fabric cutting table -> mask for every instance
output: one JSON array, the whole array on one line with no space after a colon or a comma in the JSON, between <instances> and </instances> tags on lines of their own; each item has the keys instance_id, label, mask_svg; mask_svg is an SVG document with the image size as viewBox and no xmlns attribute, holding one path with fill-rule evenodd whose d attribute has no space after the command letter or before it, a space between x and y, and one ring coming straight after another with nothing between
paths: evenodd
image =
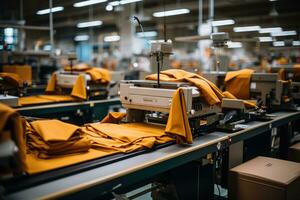
<instances>
[{"instance_id":1,"label":"fabric cutting table","mask_svg":"<svg viewBox=\"0 0 300 200\"><path fill-rule=\"evenodd\" d=\"M129 187L134 184L144 181L160 174L174 169L200 159L207 154L214 153L225 149L232 145L241 141L246 141L264 135L270 136L270 132L272 128L278 127L279 133L283 142L280 142L280 151L283 156L289 144L290 128L286 129L292 122L300 119L300 112L275 112L276 117L272 120L267 122L253 122L247 123L248 127L244 130L235 133L229 134L221 132L215 132L196 138L192 145L173 145L139 155L123 160L76 174L68 176L39 185L15 192L6 196L7 199L47 199L51 198L76 199L90 199L98 197L105 194L111 193L119 188L125 187ZM186 177L187 184L184 189L188 189L192 199L207 199L207 191L203 191L207 182L202 181L203 174L198 177L197 188L193 191L193 186L188 184L189 171L185 170L181 171L176 175ZM259 152L257 151L250 156L256 156L264 154L268 151ZM263 144L269 144L269 138L265 137L267 141L262 141Z\"/></svg>"}]
</instances>

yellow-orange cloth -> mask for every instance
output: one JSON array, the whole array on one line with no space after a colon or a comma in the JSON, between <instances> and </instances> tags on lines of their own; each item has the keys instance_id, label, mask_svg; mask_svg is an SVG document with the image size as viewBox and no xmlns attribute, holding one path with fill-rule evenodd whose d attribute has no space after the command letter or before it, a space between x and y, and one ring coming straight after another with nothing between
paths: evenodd
<instances>
[{"instance_id":1,"label":"yellow-orange cloth","mask_svg":"<svg viewBox=\"0 0 300 200\"><path fill-rule=\"evenodd\" d=\"M173 138L167 135L164 131L165 127L157 125L138 123L117 124L107 123L94 123L86 126L86 128L89 132L88 133L89 137L93 142L93 147L95 148L99 147L104 148L111 148L117 150L121 152L126 153L138 150L145 148L152 148L156 144L160 144L168 142L173 140Z\"/></svg>"},{"instance_id":2,"label":"yellow-orange cloth","mask_svg":"<svg viewBox=\"0 0 300 200\"><path fill-rule=\"evenodd\" d=\"M179 88L175 92L173 97L168 119L166 129L165 128L166 133L173 134L177 136L176 138L176 142L179 143L192 143L193 141L192 135L188 119L186 108L185 100L183 90Z\"/></svg>"},{"instance_id":3,"label":"yellow-orange cloth","mask_svg":"<svg viewBox=\"0 0 300 200\"><path fill-rule=\"evenodd\" d=\"M93 81L97 83L109 83L111 80L111 75L109 70L101 68L94 68L96 67L92 68L86 71L86 73L90 75L92 80Z\"/></svg>"},{"instance_id":4,"label":"yellow-orange cloth","mask_svg":"<svg viewBox=\"0 0 300 200\"><path fill-rule=\"evenodd\" d=\"M225 82L226 90L227 91L234 95L236 98L241 99L249 99L250 95L250 85L251 77L254 72L254 70L248 69L243 69L243 70L228 72L227 73L224 82Z\"/></svg>"},{"instance_id":5,"label":"yellow-orange cloth","mask_svg":"<svg viewBox=\"0 0 300 200\"><path fill-rule=\"evenodd\" d=\"M279 80L286 80L285 71L282 67L278 72L278 76Z\"/></svg>"},{"instance_id":6,"label":"yellow-orange cloth","mask_svg":"<svg viewBox=\"0 0 300 200\"><path fill-rule=\"evenodd\" d=\"M217 88L217 86L208 80L197 74L189 72L179 69L169 69L171 70L166 70L161 72L160 75L160 79L161 81L172 82L189 82L197 87L200 91L206 101L209 105L214 105L221 102L221 100L223 97L222 92L221 90ZM148 80L157 80L157 74L151 74L153 75L149 75L145 78Z\"/></svg>"},{"instance_id":7,"label":"yellow-orange cloth","mask_svg":"<svg viewBox=\"0 0 300 200\"><path fill-rule=\"evenodd\" d=\"M65 102L69 102L77 100L74 97L66 95L38 95L36 96L20 97L19 100L19 106L37 105L40 104L50 103Z\"/></svg>"},{"instance_id":8,"label":"yellow-orange cloth","mask_svg":"<svg viewBox=\"0 0 300 200\"><path fill-rule=\"evenodd\" d=\"M51 76L50 80L49 80L46 88L46 92L51 93L55 92L56 88L56 81L57 77L56 73L53 73Z\"/></svg>"},{"instance_id":9,"label":"yellow-orange cloth","mask_svg":"<svg viewBox=\"0 0 300 200\"><path fill-rule=\"evenodd\" d=\"M243 100L243 102L246 108L255 108L257 107L255 103L245 100ZM236 97L229 92L228 91L224 91L226 92L223 92L224 97L230 99L237 99Z\"/></svg>"},{"instance_id":10,"label":"yellow-orange cloth","mask_svg":"<svg viewBox=\"0 0 300 200\"><path fill-rule=\"evenodd\" d=\"M90 149L91 145L90 140L87 138L85 133L81 131L80 127L70 124L62 122L58 120L38 120L27 124L26 134L27 138L27 145L30 152L36 154L40 158L50 158L53 156L64 156L70 154L86 152Z\"/></svg>"},{"instance_id":11,"label":"yellow-orange cloth","mask_svg":"<svg viewBox=\"0 0 300 200\"><path fill-rule=\"evenodd\" d=\"M116 112L111 112L101 120L101 123L115 123L115 124L120 122L125 116L126 118L126 113Z\"/></svg>"},{"instance_id":12,"label":"yellow-orange cloth","mask_svg":"<svg viewBox=\"0 0 300 200\"><path fill-rule=\"evenodd\" d=\"M24 121L21 117L17 112L17 111L9 107L4 104L0 103L0 143L9 140L13 140L17 146L19 151L18 152L18 156L17 160L19 160L20 164L21 170L27 170L27 166L25 161L26 151L26 146L25 129L25 125Z\"/></svg>"},{"instance_id":13,"label":"yellow-orange cloth","mask_svg":"<svg viewBox=\"0 0 300 200\"><path fill-rule=\"evenodd\" d=\"M15 87L17 87L21 86L22 82L22 81L19 75L14 73L8 73L2 72L1 74L0 72L0 77L9 84Z\"/></svg>"},{"instance_id":14,"label":"yellow-orange cloth","mask_svg":"<svg viewBox=\"0 0 300 200\"><path fill-rule=\"evenodd\" d=\"M85 82L84 75L79 75L77 78L77 79L74 86L73 87L71 94L71 96L79 98L85 100L87 99L87 95Z\"/></svg>"}]
</instances>

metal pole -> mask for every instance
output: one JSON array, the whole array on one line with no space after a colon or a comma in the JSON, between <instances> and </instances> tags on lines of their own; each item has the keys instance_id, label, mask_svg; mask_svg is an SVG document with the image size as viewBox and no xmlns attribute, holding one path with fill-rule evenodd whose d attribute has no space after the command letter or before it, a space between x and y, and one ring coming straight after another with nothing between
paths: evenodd
<instances>
[{"instance_id":1,"label":"metal pole","mask_svg":"<svg viewBox=\"0 0 300 200\"><path fill-rule=\"evenodd\" d=\"M53 56L54 48L54 42L53 27L53 15L52 11L53 5L53 0L49 0L49 7L50 11L49 16L49 21L50 35L50 39L51 51L50 55Z\"/></svg>"}]
</instances>

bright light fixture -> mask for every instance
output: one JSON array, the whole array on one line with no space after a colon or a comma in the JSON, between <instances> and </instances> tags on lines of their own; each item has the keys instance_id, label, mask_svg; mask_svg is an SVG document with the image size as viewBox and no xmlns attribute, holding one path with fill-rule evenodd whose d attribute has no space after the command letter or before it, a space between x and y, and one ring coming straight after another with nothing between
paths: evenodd
<instances>
[{"instance_id":1,"label":"bright light fixture","mask_svg":"<svg viewBox=\"0 0 300 200\"><path fill-rule=\"evenodd\" d=\"M254 31L258 31L262 28L259 26L246 26L242 27L236 27L232 28L234 29L234 32L249 32Z\"/></svg>"},{"instance_id":2,"label":"bright light fixture","mask_svg":"<svg viewBox=\"0 0 300 200\"><path fill-rule=\"evenodd\" d=\"M37 13L35 14L40 15L49 14L50 12L50 10L51 10L52 13L57 12L64 10L64 7L58 6L60 7L53 7L52 9L46 9L41 10L37 11Z\"/></svg>"},{"instance_id":3,"label":"bright light fixture","mask_svg":"<svg viewBox=\"0 0 300 200\"><path fill-rule=\"evenodd\" d=\"M122 0L118 2L122 5L126 4L138 2L143 0Z\"/></svg>"},{"instance_id":4,"label":"bright light fixture","mask_svg":"<svg viewBox=\"0 0 300 200\"><path fill-rule=\"evenodd\" d=\"M282 32L282 28L280 27L271 27L269 28L261 28L259 32L260 33L271 33L278 32Z\"/></svg>"},{"instance_id":5,"label":"bright light fixture","mask_svg":"<svg viewBox=\"0 0 300 200\"><path fill-rule=\"evenodd\" d=\"M51 51L52 48L50 44L47 44L43 46L43 50L46 51Z\"/></svg>"},{"instance_id":6,"label":"bright light fixture","mask_svg":"<svg viewBox=\"0 0 300 200\"><path fill-rule=\"evenodd\" d=\"M227 19L229 20L222 20L212 21L212 26L220 26L231 25L235 23L235 21L231 19Z\"/></svg>"},{"instance_id":7,"label":"bright light fixture","mask_svg":"<svg viewBox=\"0 0 300 200\"><path fill-rule=\"evenodd\" d=\"M120 3L119 1L111 1L113 2L109 2L109 5L113 6L117 6L121 4Z\"/></svg>"},{"instance_id":8,"label":"bright light fixture","mask_svg":"<svg viewBox=\"0 0 300 200\"><path fill-rule=\"evenodd\" d=\"M5 37L5 42L8 44L13 44L14 42L14 38L11 36L7 36L9 37Z\"/></svg>"},{"instance_id":9,"label":"bright light fixture","mask_svg":"<svg viewBox=\"0 0 300 200\"><path fill-rule=\"evenodd\" d=\"M14 32L13 28L5 28L4 31L4 35L8 37L9 36L13 36L13 30Z\"/></svg>"},{"instance_id":10,"label":"bright light fixture","mask_svg":"<svg viewBox=\"0 0 300 200\"><path fill-rule=\"evenodd\" d=\"M79 28L84 28L88 27L99 26L103 24L103 22L99 20L95 21L91 21L78 23L77 26Z\"/></svg>"},{"instance_id":11,"label":"bright light fixture","mask_svg":"<svg viewBox=\"0 0 300 200\"><path fill-rule=\"evenodd\" d=\"M153 37L157 36L157 32L155 31L149 31L145 32L140 32L136 33L137 37Z\"/></svg>"},{"instance_id":12,"label":"bright light fixture","mask_svg":"<svg viewBox=\"0 0 300 200\"><path fill-rule=\"evenodd\" d=\"M106 11L112 11L113 10L113 6L109 4L105 7Z\"/></svg>"},{"instance_id":13,"label":"bright light fixture","mask_svg":"<svg viewBox=\"0 0 300 200\"><path fill-rule=\"evenodd\" d=\"M74 40L77 41L86 41L90 38L89 37L88 35L79 35L75 36Z\"/></svg>"},{"instance_id":14,"label":"bright light fixture","mask_svg":"<svg viewBox=\"0 0 300 200\"><path fill-rule=\"evenodd\" d=\"M242 43L240 42L235 42L229 41L227 44L228 48L241 48L242 47Z\"/></svg>"},{"instance_id":15,"label":"bright light fixture","mask_svg":"<svg viewBox=\"0 0 300 200\"><path fill-rule=\"evenodd\" d=\"M120 36L118 35L114 35L110 36L105 36L104 39L105 42L115 42L120 40Z\"/></svg>"},{"instance_id":16,"label":"bright light fixture","mask_svg":"<svg viewBox=\"0 0 300 200\"><path fill-rule=\"evenodd\" d=\"M272 42L273 41L272 37L259 37L259 41L262 42Z\"/></svg>"},{"instance_id":17,"label":"bright light fixture","mask_svg":"<svg viewBox=\"0 0 300 200\"><path fill-rule=\"evenodd\" d=\"M275 41L274 43L273 41L273 46L278 47L280 47L285 46L285 45L284 41Z\"/></svg>"},{"instance_id":18,"label":"bright light fixture","mask_svg":"<svg viewBox=\"0 0 300 200\"><path fill-rule=\"evenodd\" d=\"M78 2L73 4L74 7L82 7L91 5L100 3L107 2L107 0L86 0L88 1L84 1Z\"/></svg>"},{"instance_id":19,"label":"bright light fixture","mask_svg":"<svg viewBox=\"0 0 300 200\"><path fill-rule=\"evenodd\" d=\"M177 10L173 10L158 12L154 12L153 15L155 17L161 17L179 15L186 14L190 13L190 10L188 9L175 9Z\"/></svg>"},{"instance_id":20,"label":"bright light fixture","mask_svg":"<svg viewBox=\"0 0 300 200\"><path fill-rule=\"evenodd\" d=\"M277 32L271 33L271 36L275 37L282 36L290 36L297 35L297 32L295 31L284 31L280 32Z\"/></svg>"},{"instance_id":21,"label":"bright light fixture","mask_svg":"<svg viewBox=\"0 0 300 200\"><path fill-rule=\"evenodd\" d=\"M300 41L294 41L292 42L293 46L300 46Z\"/></svg>"}]
</instances>

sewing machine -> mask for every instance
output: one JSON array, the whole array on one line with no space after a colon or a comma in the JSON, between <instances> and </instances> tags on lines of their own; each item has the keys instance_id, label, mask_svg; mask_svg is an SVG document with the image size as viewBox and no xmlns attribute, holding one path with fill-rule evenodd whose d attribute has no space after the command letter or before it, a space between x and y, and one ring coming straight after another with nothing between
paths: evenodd
<instances>
[{"instance_id":1,"label":"sewing machine","mask_svg":"<svg viewBox=\"0 0 300 200\"><path fill-rule=\"evenodd\" d=\"M265 107L269 113L278 110L297 110L297 107L294 101L294 97L292 91L292 84L289 82L278 80L278 75L274 73L253 73L252 76L250 86L250 100L255 100L259 107ZM224 80L227 72L207 72L203 74L203 76L217 85L221 90L225 90L226 85L225 87Z\"/></svg>"},{"instance_id":2,"label":"sewing machine","mask_svg":"<svg viewBox=\"0 0 300 200\"><path fill-rule=\"evenodd\" d=\"M160 86L158 89L156 81L133 80L129 81L122 81L120 87L120 97L122 105L127 111L127 122L144 122L162 124L166 124L174 92L179 88L183 89L186 104L186 108L191 129L194 136L198 135L201 131L209 129L218 122L221 109L219 105L210 106L206 104L198 88L192 86L188 83L160 82Z\"/></svg>"}]
</instances>

